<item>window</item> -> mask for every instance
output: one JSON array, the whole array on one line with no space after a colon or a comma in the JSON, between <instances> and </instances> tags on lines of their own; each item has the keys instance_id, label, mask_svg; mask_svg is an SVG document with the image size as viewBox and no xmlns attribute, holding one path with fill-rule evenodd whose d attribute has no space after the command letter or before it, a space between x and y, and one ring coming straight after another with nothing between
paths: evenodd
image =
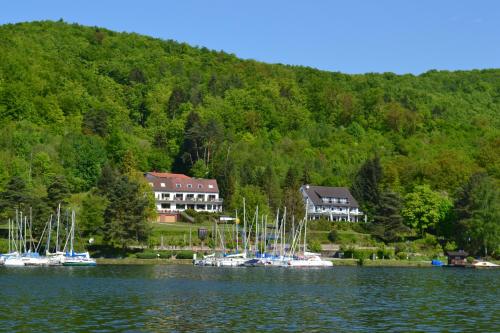
<instances>
[{"instance_id":1,"label":"window","mask_svg":"<svg viewBox=\"0 0 500 333\"><path fill-rule=\"evenodd\" d=\"M176 188L181 188L181 184L176 184Z\"/></svg>"},{"instance_id":2,"label":"window","mask_svg":"<svg viewBox=\"0 0 500 333\"><path fill-rule=\"evenodd\" d=\"M168 193L162 193L161 195L161 199L164 200L168 199L170 198L170 194Z\"/></svg>"},{"instance_id":3,"label":"window","mask_svg":"<svg viewBox=\"0 0 500 333\"><path fill-rule=\"evenodd\" d=\"M170 203L162 203L161 206L162 209L170 209Z\"/></svg>"},{"instance_id":4,"label":"window","mask_svg":"<svg viewBox=\"0 0 500 333\"><path fill-rule=\"evenodd\" d=\"M162 187L165 187L165 183L160 183L161 188Z\"/></svg>"},{"instance_id":5,"label":"window","mask_svg":"<svg viewBox=\"0 0 500 333\"><path fill-rule=\"evenodd\" d=\"M210 184L207 186L211 189L214 187L212 186L214 185Z\"/></svg>"},{"instance_id":6,"label":"window","mask_svg":"<svg viewBox=\"0 0 500 333\"><path fill-rule=\"evenodd\" d=\"M192 188L192 184L188 184L187 186L188 188Z\"/></svg>"},{"instance_id":7,"label":"window","mask_svg":"<svg viewBox=\"0 0 500 333\"><path fill-rule=\"evenodd\" d=\"M198 186L198 189L201 189L203 186L200 184L198 184L197 188Z\"/></svg>"}]
</instances>

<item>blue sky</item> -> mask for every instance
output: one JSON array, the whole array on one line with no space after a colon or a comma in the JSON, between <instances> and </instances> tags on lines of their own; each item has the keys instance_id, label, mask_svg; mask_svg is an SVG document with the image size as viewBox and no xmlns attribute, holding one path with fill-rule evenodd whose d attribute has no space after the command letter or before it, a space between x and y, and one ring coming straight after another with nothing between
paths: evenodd
<instances>
[{"instance_id":1,"label":"blue sky","mask_svg":"<svg viewBox=\"0 0 500 333\"><path fill-rule=\"evenodd\" d=\"M118 31L135 32L165 39L172 39L235 54L240 57L267 62L309 66L321 69L349 73L382 72L409 73L419 74L431 69L445 70L495 68L500 68L500 1L492 0L463 1L459 0L365 0L338 1L318 0L301 1L287 0L256 0L248 1L226 0L133 1L125 0L64 0L29 1L13 0L4 2L0 11L0 24L39 20L57 20L61 18L68 22L103 27Z\"/></svg>"}]
</instances>

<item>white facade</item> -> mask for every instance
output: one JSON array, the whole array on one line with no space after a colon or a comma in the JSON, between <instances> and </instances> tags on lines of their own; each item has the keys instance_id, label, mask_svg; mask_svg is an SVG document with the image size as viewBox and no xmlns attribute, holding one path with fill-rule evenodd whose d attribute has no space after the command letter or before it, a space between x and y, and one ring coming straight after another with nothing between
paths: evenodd
<instances>
[{"instance_id":1,"label":"white facade","mask_svg":"<svg viewBox=\"0 0 500 333\"><path fill-rule=\"evenodd\" d=\"M155 191L155 195L157 211L162 213L179 212L188 209L192 209L196 211L215 212L222 212L222 199L219 198L219 193L202 193L198 192L194 193L184 192Z\"/></svg>"},{"instance_id":2,"label":"white facade","mask_svg":"<svg viewBox=\"0 0 500 333\"><path fill-rule=\"evenodd\" d=\"M347 188L331 187L303 185L300 189L302 195L306 206L308 219L313 220L323 218L332 221L340 221L359 222L363 220L363 212L360 211L357 203L350 193Z\"/></svg>"}]
</instances>

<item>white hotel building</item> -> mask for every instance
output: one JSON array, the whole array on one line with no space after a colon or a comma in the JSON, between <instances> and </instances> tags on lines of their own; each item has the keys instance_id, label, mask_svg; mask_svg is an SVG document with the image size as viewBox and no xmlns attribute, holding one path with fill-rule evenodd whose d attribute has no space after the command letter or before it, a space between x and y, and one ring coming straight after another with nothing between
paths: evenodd
<instances>
[{"instance_id":1,"label":"white hotel building","mask_svg":"<svg viewBox=\"0 0 500 333\"><path fill-rule=\"evenodd\" d=\"M347 188L343 187L331 187L307 185L303 185L300 189L302 195L306 206L308 219L318 219L323 218L332 221L340 221L359 222L363 221L364 212L360 211L358 203Z\"/></svg>"},{"instance_id":2,"label":"white hotel building","mask_svg":"<svg viewBox=\"0 0 500 333\"><path fill-rule=\"evenodd\" d=\"M219 196L219 191L216 179L206 179L194 178L181 174L153 172L148 172L145 175L147 181L153 189L155 198L158 215L158 222L174 222L178 220L180 212L190 209L201 212L222 212L222 200Z\"/></svg>"}]
</instances>

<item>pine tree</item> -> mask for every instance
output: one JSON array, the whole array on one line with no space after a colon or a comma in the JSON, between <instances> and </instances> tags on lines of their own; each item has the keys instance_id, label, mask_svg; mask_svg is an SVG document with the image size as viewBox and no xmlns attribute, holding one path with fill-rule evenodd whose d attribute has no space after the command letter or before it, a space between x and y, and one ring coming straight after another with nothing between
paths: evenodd
<instances>
[{"instance_id":1,"label":"pine tree","mask_svg":"<svg viewBox=\"0 0 500 333\"><path fill-rule=\"evenodd\" d=\"M264 173L261 178L261 187L267 195L269 206L273 211L280 207L281 203L281 190L278 178L274 170L271 165L268 165L264 171Z\"/></svg>"},{"instance_id":2,"label":"pine tree","mask_svg":"<svg viewBox=\"0 0 500 333\"><path fill-rule=\"evenodd\" d=\"M54 212L57 207L60 203L63 207L67 202L67 200L70 194L69 186L64 176L55 176L51 183L47 189L47 203L52 209Z\"/></svg>"},{"instance_id":3,"label":"pine tree","mask_svg":"<svg viewBox=\"0 0 500 333\"><path fill-rule=\"evenodd\" d=\"M0 193L0 212L2 212L4 216L11 216L16 209L21 210L27 209L31 200L26 184L22 178L17 176L13 176L6 185L5 190Z\"/></svg>"},{"instance_id":4,"label":"pine tree","mask_svg":"<svg viewBox=\"0 0 500 333\"><path fill-rule=\"evenodd\" d=\"M402 233L409 229L403 224L403 217L401 216L402 200L397 193L390 191L385 191L381 193L379 203L375 210L374 221L372 225L372 233L385 241L396 241Z\"/></svg>"},{"instance_id":5,"label":"pine tree","mask_svg":"<svg viewBox=\"0 0 500 333\"><path fill-rule=\"evenodd\" d=\"M109 203L104 213L104 230L105 240L113 244L121 245L123 247L132 242L141 242L147 240L149 235L150 229L147 221L149 205L149 200L140 189L140 185L131 180L126 176L118 176L115 180L107 194L107 198Z\"/></svg>"},{"instance_id":6,"label":"pine tree","mask_svg":"<svg viewBox=\"0 0 500 333\"><path fill-rule=\"evenodd\" d=\"M490 253L500 250L499 246L500 242L500 191L497 183L485 173L477 173L470 177L469 181L465 184L454 206L454 210L458 221L456 228L455 238L460 245L473 253L488 255Z\"/></svg>"},{"instance_id":7,"label":"pine tree","mask_svg":"<svg viewBox=\"0 0 500 333\"><path fill-rule=\"evenodd\" d=\"M382 177L382 169L379 156L375 156L374 158L366 161L361 167L357 174L351 190L354 197L359 201L364 212L372 219L376 210L380 203L380 184Z\"/></svg>"},{"instance_id":8,"label":"pine tree","mask_svg":"<svg viewBox=\"0 0 500 333\"><path fill-rule=\"evenodd\" d=\"M283 204L287 210L287 214L286 218L287 222L287 226L292 224L292 217L296 221L300 220L304 217L305 213L305 206L303 198L300 192L300 181L297 170L293 167L290 167L288 171L285 179Z\"/></svg>"}]
</instances>

